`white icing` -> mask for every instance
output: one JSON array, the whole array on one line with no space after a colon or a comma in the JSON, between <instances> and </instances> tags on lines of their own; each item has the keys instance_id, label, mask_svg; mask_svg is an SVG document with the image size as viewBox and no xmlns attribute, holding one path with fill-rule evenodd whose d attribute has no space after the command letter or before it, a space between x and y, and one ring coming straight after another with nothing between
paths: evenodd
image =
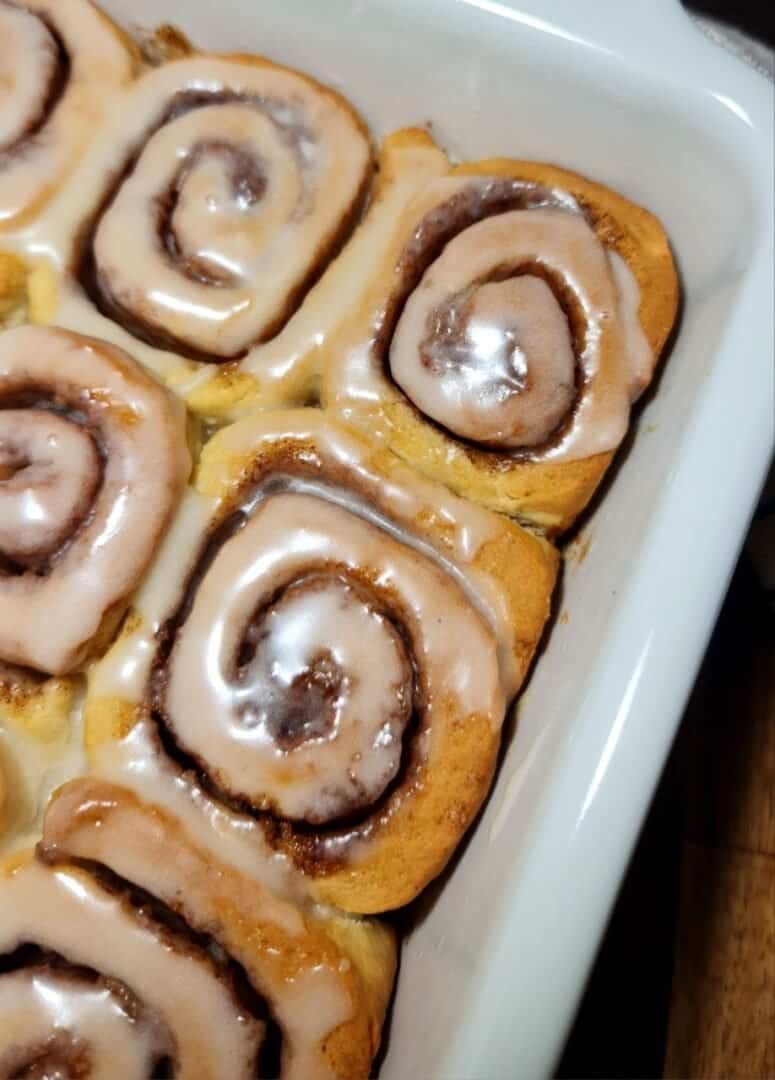
<instances>
[{"instance_id":1,"label":"white icing","mask_svg":"<svg viewBox=\"0 0 775 1080\"><path fill-rule=\"evenodd\" d=\"M100 462L94 442L82 427L47 410L0 410L0 551L21 564L56 551L87 514L100 480Z\"/></svg>"},{"instance_id":2,"label":"white icing","mask_svg":"<svg viewBox=\"0 0 775 1080\"><path fill-rule=\"evenodd\" d=\"M487 275L525 254L511 238L506 251L491 242L492 218L472 226L450 242L409 299L396 328L390 350L390 364L393 377L419 409L457 434L484 443L508 447L527 447L544 442L568 413L575 397L575 363L567 319L549 287L542 279L527 275L486 283ZM497 219L503 225L510 217L515 237L521 234L526 218L541 211L518 211Z\"/></svg>"},{"instance_id":3,"label":"white icing","mask_svg":"<svg viewBox=\"0 0 775 1080\"><path fill-rule=\"evenodd\" d=\"M522 445L529 453L528 460L572 461L615 449L627 431L631 386L647 378L654 359L645 353L643 333L637 319L637 285L627 267L623 270L591 230L571 195L552 188L545 207L509 211L476 222L452 238L407 300L391 341L384 343L384 326L394 297L400 291L402 262L410 250L421 257L428 221L465 194L484 199L489 187L502 181L495 177L445 175L426 185L388 227L376 207L368 213L359 233L361 244L370 246L370 265L362 267L365 281L356 300L356 315L330 359L323 383L324 399L347 417L368 423L372 437L390 437L389 415L372 407L410 397L429 416L466 438L502 447L502 454ZM584 383L572 415L566 339L554 308L540 295L521 334L533 343L534 375L541 356L547 377L535 401L503 377L503 339L491 331L513 330L507 318L525 299L514 294L510 281L475 287L494 271L534 261L549 269L574 294L587 328L583 353L579 358ZM443 299L475 298L486 289L487 319L479 319L480 343L474 341L466 370L440 377L419 369L418 347L427 337L427 316ZM390 184L399 185L405 168L415 168L414 161L404 166L399 156ZM551 430L565 413L571 417L560 438L551 439ZM446 453L450 462L466 454L466 449L451 442ZM494 366L501 379L483 378ZM530 348L525 348L525 364L530 371ZM549 445L538 446L548 432Z\"/></svg>"},{"instance_id":4,"label":"white icing","mask_svg":"<svg viewBox=\"0 0 775 1080\"><path fill-rule=\"evenodd\" d=\"M253 986L266 997L283 1038L283 1080L311 1080L330 1076L321 1045L327 1034L352 1016L353 1004L343 983L336 952L330 959L313 956L320 943L309 936L299 908L287 903L262 886L210 857L192 833L170 831L151 804L138 804L122 790L86 781L64 791L54 802L46 821L44 843L52 848L111 867L124 878L153 893L181 915L191 929L211 935L224 951L243 966ZM274 924L292 936L298 954L285 956L266 939L265 925Z\"/></svg>"},{"instance_id":5,"label":"white icing","mask_svg":"<svg viewBox=\"0 0 775 1080\"><path fill-rule=\"evenodd\" d=\"M161 1025L148 1017L131 1015L116 995L109 988L68 972L38 968L29 971L22 969L0 976L0 1073L5 1074L4 1063L20 1067L25 1064L25 1051L34 1059L56 1037L73 1047L76 1060L80 1050L89 1063L89 1080L147 1080L155 1063L173 1049ZM62 1073L46 1072L54 1080L71 1075L65 1067Z\"/></svg>"},{"instance_id":6,"label":"white icing","mask_svg":"<svg viewBox=\"0 0 775 1080\"><path fill-rule=\"evenodd\" d=\"M0 154L11 149L17 141L23 138L28 128L43 114L58 64L56 41L44 23L28 11L3 3L0 7Z\"/></svg>"},{"instance_id":7,"label":"white icing","mask_svg":"<svg viewBox=\"0 0 775 1080\"><path fill-rule=\"evenodd\" d=\"M348 799L378 794L397 771L402 723L396 724L391 699L404 681L382 630L361 615L326 625L313 605L291 632L307 655L328 648L357 687L345 717L327 738L314 739L295 750L283 750L269 734L271 715L262 724L260 708L281 705L272 699L280 687L263 696L252 684L250 667L244 683L228 678L251 616L284 587L320 567L355 573L367 569L386 608L397 597L429 701L455 699L460 715L489 715L496 725L501 719L493 711L492 686L499 683L494 639L457 585L433 564L356 517L309 496L290 494L267 497L241 532L223 545L197 590L191 613L181 628L168 663L170 675L165 699L169 722L180 744L233 793L260 806L267 798L286 816L323 820L346 807ZM287 673L293 677L306 658L286 653ZM467 641L465 656L458 655L460 640ZM241 711L253 707L252 724Z\"/></svg>"},{"instance_id":8,"label":"white icing","mask_svg":"<svg viewBox=\"0 0 775 1080\"><path fill-rule=\"evenodd\" d=\"M334 261L282 332L273 341L253 347L240 366L259 381L262 402L271 405L280 400L286 405L294 402L293 388L306 374L304 365L317 355L327 356L326 350L340 323L348 317L357 305L361 291L368 283L375 254L393 230L395 221L408 202L434 177L446 167L446 159L440 150L423 146L422 150L412 147L404 148L399 155L404 167L399 175L379 193L368 212L369 229L358 228L338 258Z\"/></svg>"},{"instance_id":9,"label":"white icing","mask_svg":"<svg viewBox=\"0 0 775 1080\"><path fill-rule=\"evenodd\" d=\"M301 458L321 460L321 480L285 479L281 495L262 491L252 511L268 543L266 550L251 544L254 564L266 571L270 557L293 574L293 561L304 576L315 559L327 557L373 573L383 590L393 585L411 621L419 667L431 666L430 683L437 694L459 694L460 712L481 710L496 725L503 716L503 701L489 626L495 631L502 684L511 695L520 674L515 663L514 629L502 588L494 577L472 565L482 547L499 534L499 519L426 481L395 461L375 466L370 445L315 410L255 416L220 432L205 451L202 466L203 480L222 491L237 461L257 459L295 445ZM98 775L133 787L144 800L160 802L217 854L282 895L298 895L306 889L281 855L271 854L259 824L220 805L160 752L150 719L141 719L127 737L90 748L91 766ZM208 521L218 513L219 501L188 493L154 570L134 601L140 624L122 638L90 675L90 697L97 708L102 697L142 703L156 644L154 633L177 607L183 583L194 564ZM201 744L203 765L217 768L217 735L229 740L228 720L209 685L203 691L215 710L208 719L196 701L203 723L211 723L214 734ZM193 686L209 681L203 663L196 660L197 642L192 637ZM240 602L234 578L218 599L216 617L224 602ZM459 640L471 641L470 658L460 663ZM229 471L220 480L218 461ZM308 539L311 550L305 562L303 549ZM172 671L178 670L178 659L173 655ZM407 577L406 597L399 592ZM184 678L181 693L190 693ZM336 475L335 486L325 480Z\"/></svg>"},{"instance_id":10,"label":"white icing","mask_svg":"<svg viewBox=\"0 0 775 1080\"><path fill-rule=\"evenodd\" d=\"M143 323L181 343L180 348L221 357L239 355L257 341L275 336L293 311L295 295L327 251L353 207L370 168L370 146L356 119L342 103L297 73L258 61L241 63L223 58L200 56L171 62L145 74L116 104L109 130L103 130L75 176L46 214L21 241L24 250L48 254L62 267L68 266L84 220L102 200L107 178L118 175L138 148L142 149L130 175L121 181L115 198L98 226L95 241L96 268L106 293ZM56 318L60 324L92 331L129 349L161 374L181 367L178 355L140 342L110 319L96 313L76 282L65 282ZM239 100L216 101L173 118L148 137L171 102L186 92L231 95ZM164 240L159 244L157 202L171 187L176 196ZM195 278L203 269L220 282L212 286ZM246 168L256 183L239 179Z\"/></svg>"},{"instance_id":11,"label":"white icing","mask_svg":"<svg viewBox=\"0 0 775 1080\"><path fill-rule=\"evenodd\" d=\"M149 720L138 721L127 737L115 742L105 742L90 750L90 772L104 779L130 787L145 802L161 806L184 824L185 828L217 857L229 863L250 878L266 886L274 895L303 902L309 891L303 878L293 868L285 855L274 852L267 842L260 825L251 818L231 811L210 797L190 775L185 774L163 754ZM288 933L293 933L298 925L287 908L278 908L274 916Z\"/></svg>"},{"instance_id":12,"label":"white icing","mask_svg":"<svg viewBox=\"0 0 775 1080\"><path fill-rule=\"evenodd\" d=\"M75 692L69 713L61 730L36 734L15 720L12 710L7 715L0 699L0 769L5 775L6 799L4 828L0 819L0 855L31 846L39 839L44 810L51 793L64 782L87 771L87 763L81 736L83 695L80 688Z\"/></svg>"},{"instance_id":13,"label":"white icing","mask_svg":"<svg viewBox=\"0 0 775 1080\"><path fill-rule=\"evenodd\" d=\"M271 850L259 825L250 818L235 813L210 798L197 783L164 756L149 720L139 720L130 733L121 740L104 742L89 749L90 771L108 780L131 786L145 802L161 804L217 855L278 894L302 901L307 893L303 879L291 869L288 858ZM89 674L89 699L98 704L101 698L118 698L129 703L142 703L151 666L157 650L156 632L176 606L183 583L193 566L208 523L218 504L188 489L151 569L134 601L139 623L131 632L124 634Z\"/></svg>"},{"instance_id":14,"label":"white icing","mask_svg":"<svg viewBox=\"0 0 775 1080\"><path fill-rule=\"evenodd\" d=\"M181 407L125 355L107 345L52 329L22 327L6 332L0 340L0 398L28 386L52 388L52 395L85 414L96 430L105 452L102 481L93 501L89 517L43 576L27 574L0 577L0 658L54 673L64 672L77 663L108 609L131 592L152 556L159 535L166 524L188 474L190 461L185 442L185 419ZM19 485L34 492L39 478L25 470L0 481L0 491L10 485L12 499L18 497ZM70 444L63 445L61 428L55 431L60 444L46 447L63 472L75 464ZM39 434L42 421L39 410L32 409L31 432ZM16 428L24 432L24 419L16 417ZM84 484L84 475L78 476L77 485Z\"/></svg>"},{"instance_id":15,"label":"white icing","mask_svg":"<svg viewBox=\"0 0 775 1080\"><path fill-rule=\"evenodd\" d=\"M138 162L100 222L93 245L98 270L112 296L128 310L138 307L143 319L195 349L225 356L234 355L270 330L298 278L300 261L311 256L295 242L294 216L305 195L294 152L268 117L247 103L199 108L167 123L149 139ZM157 200L160 192L173 185L179 194L167 228L176 239L177 253L173 256L159 248ZM231 175L242 166L238 154L246 157L253 172L255 189L240 193L240 181ZM198 281L182 273L185 265L196 265L211 281Z\"/></svg>"},{"instance_id":16,"label":"white icing","mask_svg":"<svg viewBox=\"0 0 775 1080\"><path fill-rule=\"evenodd\" d=\"M290 485L294 490L324 498L361 517L439 565L451 576L497 633L502 679L509 695L519 677L514 664L514 630L499 581L473 565L479 550L497 535L498 521L492 514L452 494L394 460L388 472L371 464L372 448L356 436L312 409L253 416L219 432L215 439L225 458L272 453L273 447L295 442L301 446L313 442L326 462L353 475L353 489L299 480ZM193 566L208 520L218 511L219 501L187 490L148 576L133 602L144 624L122 640L91 673L90 692L93 696L117 696L136 703L142 700L154 651L154 634L173 609L184 581ZM427 535L418 525L425 519L433 520L434 530Z\"/></svg>"},{"instance_id":17,"label":"white icing","mask_svg":"<svg viewBox=\"0 0 775 1080\"><path fill-rule=\"evenodd\" d=\"M61 868L50 870L30 861L0 878L0 895L4 916L0 929L0 952L11 952L22 943L32 943L62 956L71 964L85 966L125 984L152 1015L159 1016L169 1031L175 1048L176 1075L187 1080L217 1080L224 1076L252 1078L257 1050L263 1035L263 1025L242 1012L206 954L187 943L173 939L167 931L161 939L153 924L146 922L84 872ZM6 1026L0 1022L0 1046L9 1049Z\"/></svg>"},{"instance_id":18,"label":"white icing","mask_svg":"<svg viewBox=\"0 0 775 1080\"><path fill-rule=\"evenodd\" d=\"M260 767L246 770L249 784L260 779L260 789L283 816L322 822L346 813L355 799L376 799L396 774L400 765L402 733L412 711L411 667L401 639L388 620L342 578L304 579L278 598L256 626L248 624L247 634L258 639L254 656L236 682L223 676L219 684L222 711L232 714L231 736ZM233 637L240 629L221 608L220 617L226 636ZM212 595L216 567L203 586ZM235 542L251 543L250 525ZM228 591L233 596L233 583L228 581ZM208 601L200 594L196 603Z\"/></svg>"},{"instance_id":19,"label":"white icing","mask_svg":"<svg viewBox=\"0 0 775 1080\"><path fill-rule=\"evenodd\" d=\"M468 261L485 241L484 268L492 267L492 252L499 252L495 261L537 262L561 279L574 296L585 324L584 347L579 359L585 382L572 422L560 439L536 453L541 460L567 460L589 456L616 447L626 431L629 403L616 319L617 299L604 249L580 214L554 209L513 211L488 218L465 230L447 246L451 258L444 269L463 283L471 280ZM602 371L604 334L614 339L614 348L609 350L605 360L612 371ZM458 240L466 260L457 265L452 259Z\"/></svg>"},{"instance_id":20,"label":"white icing","mask_svg":"<svg viewBox=\"0 0 775 1080\"><path fill-rule=\"evenodd\" d=\"M17 6L0 2L0 227L15 225L38 203L46 199L72 168L112 106L116 92L132 76L133 56L111 24L86 0L25 0ZM60 61L57 44L47 26L53 27L69 59L64 86L54 109L46 116L49 91ZM25 137L32 123L37 128L33 137Z\"/></svg>"},{"instance_id":21,"label":"white icing","mask_svg":"<svg viewBox=\"0 0 775 1080\"><path fill-rule=\"evenodd\" d=\"M252 416L219 431L212 444L226 458L271 454L274 448L296 443L301 450L312 442L325 468L352 478L351 483L335 484L302 481L294 483L294 490L316 494L367 520L404 545L437 563L456 583L492 627L498 639L501 676L508 695L520 679L514 663L514 629L500 581L474 564L480 550L497 536L501 519L418 474L396 459L378 466L372 459L374 447L343 426L331 421L324 413L312 409Z\"/></svg>"},{"instance_id":22,"label":"white icing","mask_svg":"<svg viewBox=\"0 0 775 1080\"><path fill-rule=\"evenodd\" d=\"M336 1075L321 1053L319 1048L326 1036L351 1017L352 1007L336 978L336 974L326 965L319 964L305 970L301 976L286 979L276 1006L276 1016L283 1029L285 1039L283 1061L283 1080L335 1080ZM350 963L344 957L340 964Z\"/></svg>"},{"instance_id":23,"label":"white icing","mask_svg":"<svg viewBox=\"0 0 775 1080\"><path fill-rule=\"evenodd\" d=\"M193 566L202 543L202 538L217 504L215 500L201 496L188 487L184 493L170 526L161 539L159 548L147 575L134 601L134 609L141 617L138 625L123 634L119 641L91 671L89 678L90 695L96 698L118 696L130 702L142 702L157 645L156 634L164 620L174 608L184 581Z\"/></svg>"},{"instance_id":24,"label":"white icing","mask_svg":"<svg viewBox=\"0 0 775 1080\"><path fill-rule=\"evenodd\" d=\"M625 353L629 375L629 389L631 401L636 400L651 381L657 359L644 331L639 318L640 292L637 280L627 263L617 252L609 249L607 253L617 287L619 299L619 314L623 331Z\"/></svg>"}]
</instances>

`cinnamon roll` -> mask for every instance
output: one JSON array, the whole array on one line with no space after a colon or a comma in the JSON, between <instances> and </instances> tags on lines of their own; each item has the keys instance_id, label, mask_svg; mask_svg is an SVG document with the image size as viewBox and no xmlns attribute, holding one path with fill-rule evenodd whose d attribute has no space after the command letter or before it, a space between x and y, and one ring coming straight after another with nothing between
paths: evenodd
<instances>
[{"instance_id":1,"label":"cinnamon roll","mask_svg":"<svg viewBox=\"0 0 775 1080\"><path fill-rule=\"evenodd\" d=\"M222 1032L221 1053L226 1046L247 1063L245 1074L311 1080L317 1077L365 1078L369 1074L395 969L395 950L392 932L373 922L345 918L300 905L268 888L263 882L217 858L177 820L159 806L143 802L125 788L93 780L79 780L57 791L47 812L39 855L51 864L74 861L117 889L129 883L138 891L145 911L155 910L169 928L180 927L209 947L209 953L224 956L243 977L242 998L251 1012L261 1019L258 1033L264 1044L264 1061L252 1072L253 1045L245 1058L234 1029ZM193 1049L200 1038L210 1038L218 1024L210 1017L204 1028L190 1023L185 1009L169 1001L166 1012L181 1012L186 1029L185 1041ZM222 1065L212 1076L233 1075ZM181 1062L175 1075L188 1075ZM184 1040L182 1031L175 1040L180 1049ZM162 989L174 998L171 984Z\"/></svg>"},{"instance_id":2,"label":"cinnamon roll","mask_svg":"<svg viewBox=\"0 0 775 1080\"><path fill-rule=\"evenodd\" d=\"M76 867L47 868L31 860L10 864L0 879L4 916L0 931L4 970L0 977L0 1070L4 1076L150 1077L174 1057L178 1076L250 1077L261 1040L261 1023L241 1007L235 985L204 949L171 933L164 924L138 908L133 910L121 896Z\"/></svg>"},{"instance_id":3,"label":"cinnamon roll","mask_svg":"<svg viewBox=\"0 0 775 1080\"><path fill-rule=\"evenodd\" d=\"M0 334L0 660L60 675L82 662L96 635L114 625L149 563L184 486L190 466L182 407L119 348L57 329L22 327Z\"/></svg>"},{"instance_id":4,"label":"cinnamon roll","mask_svg":"<svg viewBox=\"0 0 775 1080\"><path fill-rule=\"evenodd\" d=\"M156 760L155 788L170 788L169 768L195 785L199 811L208 800L222 808L213 814L251 821L257 840L292 858L317 896L350 912L374 912L406 904L442 869L481 804L492 779L506 704L523 679L548 613L557 557L546 542L416 476L394 458L315 410L251 417L219 432L203 449L195 492L186 499L153 573L138 597L125 632L90 678L85 727L94 770L114 779L139 776L138 761Z\"/></svg>"},{"instance_id":5,"label":"cinnamon roll","mask_svg":"<svg viewBox=\"0 0 775 1080\"><path fill-rule=\"evenodd\" d=\"M38 242L54 255L61 268L55 303L39 317L111 340L126 348L175 387L196 411L215 415L260 401L306 401L314 390L311 357L317 348L314 286L350 232L369 186L372 169L371 143L361 120L344 98L304 75L253 56L192 54L148 71L123 95L109 129L103 129L81 167L38 228Z\"/></svg>"},{"instance_id":6,"label":"cinnamon roll","mask_svg":"<svg viewBox=\"0 0 775 1080\"><path fill-rule=\"evenodd\" d=\"M171 860L169 874L157 866L152 885L176 879L201 891L171 899L184 915L100 864L74 865L43 847L44 863L27 857L0 869L0 893L6 916L0 929L0 1018L0 1072L5 1075L145 1078L174 1075L182 1080L245 1080L256 1077L367 1077L369 1063L352 1050L342 1062L329 1053L327 1043L337 1043L337 1030L352 1025L352 999L346 977L360 989L353 965L343 975L332 963L346 960L322 934L317 966L301 952L312 937L300 913L291 910L293 930L280 926L276 937L288 939L293 950L280 961L260 936L275 925L246 904L264 899L245 888L226 904L230 913L245 919L234 935L251 970L247 977L227 951L214 947L219 930L219 888L208 888L201 875L215 877L196 863L195 851L188 852L192 864L179 873L180 858ZM277 1022L249 976L282 967L293 973L279 988L286 1011L294 1014L296 1032L309 1032L307 1045L297 1036L298 1046L283 1044L282 1074L277 1064ZM138 868L134 860L118 857L115 848L103 855L127 870ZM186 920L211 919L199 933ZM93 821L105 810L99 805L86 807ZM150 834L164 826L150 818ZM146 863L140 863L142 879L150 877Z\"/></svg>"},{"instance_id":7,"label":"cinnamon roll","mask_svg":"<svg viewBox=\"0 0 775 1080\"><path fill-rule=\"evenodd\" d=\"M72 169L111 107L114 93L131 79L137 56L133 46L110 20L87 0L0 0L0 70L3 74L0 86L0 231L20 225L41 208Z\"/></svg>"},{"instance_id":8,"label":"cinnamon roll","mask_svg":"<svg viewBox=\"0 0 775 1080\"><path fill-rule=\"evenodd\" d=\"M497 159L452 167L425 133L406 130L387 139L383 153L382 184L359 234L359 248L345 254L356 289L352 314L328 340L323 381L324 402L387 441L394 451L429 475L478 502L554 532L566 528L589 500L626 431L630 405L648 384L675 317L678 291L675 269L664 232L652 215L598 184L553 166Z\"/></svg>"}]
</instances>

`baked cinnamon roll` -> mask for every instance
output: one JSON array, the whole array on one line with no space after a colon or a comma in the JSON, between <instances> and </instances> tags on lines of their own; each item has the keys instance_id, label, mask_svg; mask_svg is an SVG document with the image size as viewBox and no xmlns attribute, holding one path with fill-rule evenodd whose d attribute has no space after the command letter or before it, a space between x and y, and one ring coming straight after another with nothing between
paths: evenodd
<instances>
[{"instance_id":1,"label":"baked cinnamon roll","mask_svg":"<svg viewBox=\"0 0 775 1080\"><path fill-rule=\"evenodd\" d=\"M139 597L124 634L92 676L87 703L87 736L95 770L116 779L134 773L138 754L174 763L210 800L252 821L265 842L294 860L317 896L350 911L375 912L404 904L441 870L478 809L492 781L505 706L522 682L549 610L557 559L551 547L519 527L459 500L408 471L392 456L310 410L250 418L218 433L204 448L194 493L186 500L154 572Z\"/></svg>"},{"instance_id":2,"label":"baked cinnamon roll","mask_svg":"<svg viewBox=\"0 0 775 1080\"><path fill-rule=\"evenodd\" d=\"M310 359L319 327L311 324L305 309L308 295L351 231L369 186L372 170L371 144L361 119L341 96L306 76L254 56L192 54L147 71L121 98L112 124L99 134L90 154L38 229L39 240L61 265L55 296L40 304L32 316L115 341L176 387L194 409L214 416L254 400L261 389L261 404L309 398L314 380Z\"/></svg>"},{"instance_id":3,"label":"baked cinnamon roll","mask_svg":"<svg viewBox=\"0 0 775 1080\"><path fill-rule=\"evenodd\" d=\"M122 896L76 867L47 868L29 859L4 868L0 882L4 916L0 929L4 973L0 974L0 1070L4 1076L152 1077L173 1060L179 1076L251 1077L262 1036L261 1022L241 1006L235 984L202 947L171 933L167 926L139 908L133 910Z\"/></svg>"},{"instance_id":4,"label":"baked cinnamon roll","mask_svg":"<svg viewBox=\"0 0 775 1080\"><path fill-rule=\"evenodd\" d=\"M121 31L88 0L0 0L0 71L4 72L0 88L0 231L21 225L44 204L72 170L110 108L116 91L131 79L137 59L136 51Z\"/></svg>"},{"instance_id":5,"label":"baked cinnamon roll","mask_svg":"<svg viewBox=\"0 0 775 1080\"><path fill-rule=\"evenodd\" d=\"M575 174L547 165L497 159L453 167L424 132L406 131L388 138L383 153L382 182L354 248L343 256L356 287L352 315L328 341L323 386L325 403L385 439L396 453L463 495L553 532L565 529L588 501L627 430L630 404L647 386L674 319L677 301L677 278L665 235L656 218L614 193Z\"/></svg>"},{"instance_id":6,"label":"baked cinnamon roll","mask_svg":"<svg viewBox=\"0 0 775 1080\"><path fill-rule=\"evenodd\" d=\"M375 1050L396 961L391 933L376 924L316 915L273 893L260 882L212 858L176 820L119 787L83 779L61 788L49 806L37 860L21 855L0 868L0 904L5 914L0 929L0 1074L5 1075L55 1075L146 1077L165 1075L196 1078L366 1078Z\"/></svg>"},{"instance_id":7,"label":"baked cinnamon roll","mask_svg":"<svg viewBox=\"0 0 775 1080\"><path fill-rule=\"evenodd\" d=\"M60 675L81 663L97 633L116 622L151 559L184 486L190 466L182 407L126 354L113 346L56 329L23 327L0 334L0 660Z\"/></svg>"}]
</instances>

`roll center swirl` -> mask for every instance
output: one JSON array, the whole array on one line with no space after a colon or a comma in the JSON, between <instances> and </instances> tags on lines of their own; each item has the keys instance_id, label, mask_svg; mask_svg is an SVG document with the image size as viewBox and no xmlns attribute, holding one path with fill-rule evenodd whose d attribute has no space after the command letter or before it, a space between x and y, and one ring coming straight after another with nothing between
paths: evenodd
<instances>
[{"instance_id":1,"label":"roll center swirl","mask_svg":"<svg viewBox=\"0 0 775 1080\"><path fill-rule=\"evenodd\" d=\"M67 964L62 959L44 954L38 966L22 967L0 977L0 1011L5 1019L11 1039L17 1033L22 1041L4 1054L0 1047L0 1074L28 1080L78 1080L97 1075L100 1065L109 1060L121 1065L123 1076L140 1079L153 1074L158 1065L169 1057L172 1049L169 1033L157 1019L147 1013L125 985Z\"/></svg>"},{"instance_id":2,"label":"roll center swirl","mask_svg":"<svg viewBox=\"0 0 775 1080\"><path fill-rule=\"evenodd\" d=\"M341 794L329 793L328 803L346 808L349 789L373 802L400 767L401 734L410 716L412 700L412 667L405 645L391 621L360 588L342 576L317 573L292 584L251 624L241 653L253 653L237 670L236 694L241 703L240 714L245 729L287 755L326 754L325 744L346 738L350 754L342 760Z\"/></svg>"},{"instance_id":3,"label":"roll center swirl","mask_svg":"<svg viewBox=\"0 0 775 1080\"><path fill-rule=\"evenodd\" d=\"M345 105L298 74L257 61L253 64L219 58L193 59L167 64L139 80L127 105L132 117L111 152L111 178L89 216L82 220L82 243L74 255L74 274L100 311L145 344L175 352L192 360L219 362L240 359L254 346L271 340L284 328L351 228L370 175L370 148L358 121Z\"/></svg>"},{"instance_id":4,"label":"roll center swirl","mask_svg":"<svg viewBox=\"0 0 775 1080\"><path fill-rule=\"evenodd\" d=\"M0 334L0 660L54 674L71 670L86 656L91 640L109 615L117 616L145 569L186 479L190 465L182 409L126 355L98 341L54 329L24 326Z\"/></svg>"},{"instance_id":5,"label":"roll center swirl","mask_svg":"<svg viewBox=\"0 0 775 1080\"><path fill-rule=\"evenodd\" d=\"M387 357L392 378L418 410L454 434L484 447L528 451L548 443L573 413L584 371L598 338L598 314L610 276L603 250L582 215L552 206L540 208L508 210L469 225L447 242L411 291L397 321Z\"/></svg>"},{"instance_id":6,"label":"roll center swirl","mask_svg":"<svg viewBox=\"0 0 775 1080\"><path fill-rule=\"evenodd\" d=\"M190 609L175 628L169 656L160 656L152 678L152 695L159 715L181 746L221 790L259 810L269 810L313 825L331 822L377 803L401 768L404 732L412 717L415 697L414 666L407 635L382 591L335 558L332 538L337 524L347 532L365 529L350 515L311 495L274 494L218 551L192 595ZM294 550L282 551L275 530L281 520Z\"/></svg>"},{"instance_id":7,"label":"roll center swirl","mask_svg":"<svg viewBox=\"0 0 775 1080\"><path fill-rule=\"evenodd\" d=\"M444 402L438 417L458 434L485 442L526 447L546 440L573 404L575 359L566 317L548 285L541 278L527 275L479 284L438 305L426 315L426 336L419 342L420 377L432 376L432 388Z\"/></svg>"},{"instance_id":8,"label":"roll center swirl","mask_svg":"<svg viewBox=\"0 0 775 1080\"><path fill-rule=\"evenodd\" d=\"M70 417L43 408L0 410L0 554L23 569L41 571L72 537L89 514L102 479L102 465L97 445L89 430Z\"/></svg>"}]
</instances>

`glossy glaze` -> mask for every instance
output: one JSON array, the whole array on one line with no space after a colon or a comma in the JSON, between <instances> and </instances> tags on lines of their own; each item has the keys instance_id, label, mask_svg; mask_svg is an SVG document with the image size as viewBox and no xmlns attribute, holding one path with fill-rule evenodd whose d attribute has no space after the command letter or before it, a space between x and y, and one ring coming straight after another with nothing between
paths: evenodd
<instances>
[{"instance_id":1,"label":"glossy glaze","mask_svg":"<svg viewBox=\"0 0 775 1080\"><path fill-rule=\"evenodd\" d=\"M86 968L123 983L157 1022L169 1031L177 1076L213 1080L226 1074L236 1078L251 1077L264 1026L241 1010L229 981L200 947L171 935L165 935L151 919L136 912L86 874L75 869L49 868L24 860L0 874L4 916L0 931L0 951L11 954L20 945L30 943L57 954L73 965ZM20 1051L25 1065L26 1039L51 1017L41 1012L40 989L21 998L4 996L14 1024L0 1023L0 1060ZM98 1041L116 1021L123 1036L129 1034L116 1016L110 995L95 999L84 996L77 984L63 990L63 1001L75 1024L74 1036L85 1042L87 1051L96 1051L101 1044L88 1042L95 1008L99 1008ZM148 1049L148 1030L137 1024L130 1052L134 1060ZM33 1061L37 1037L30 1048ZM110 1063L105 1059L102 1064L106 1073Z\"/></svg>"},{"instance_id":2,"label":"glossy glaze","mask_svg":"<svg viewBox=\"0 0 775 1080\"><path fill-rule=\"evenodd\" d=\"M31 211L45 203L79 159L119 88L131 77L134 57L131 50L110 24L85 0L26 0L20 4L0 3L0 68L3 72L3 82L0 86L0 229L23 224Z\"/></svg>"},{"instance_id":3,"label":"glossy glaze","mask_svg":"<svg viewBox=\"0 0 775 1080\"><path fill-rule=\"evenodd\" d=\"M69 670L80 660L110 607L126 598L150 560L157 541L175 506L190 469L182 408L124 354L109 346L52 329L22 327L4 334L0 343L0 500L3 510L0 552L12 565L0 578L0 659L58 674Z\"/></svg>"}]
</instances>

